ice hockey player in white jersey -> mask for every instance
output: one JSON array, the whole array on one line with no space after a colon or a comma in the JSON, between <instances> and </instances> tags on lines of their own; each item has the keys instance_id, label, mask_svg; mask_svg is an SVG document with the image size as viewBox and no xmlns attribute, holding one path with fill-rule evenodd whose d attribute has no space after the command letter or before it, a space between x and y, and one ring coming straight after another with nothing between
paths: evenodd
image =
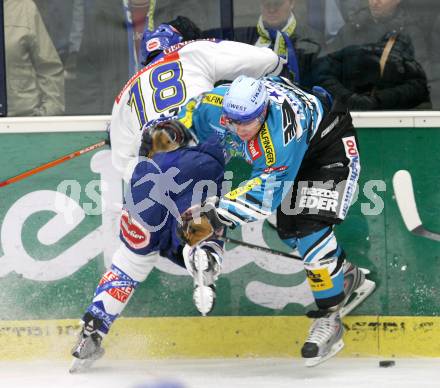
<instances>
[{"instance_id":1,"label":"ice hockey player in white jersey","mask_svg":"<svg viewBox=\"0 0 440 388\"><path fill-rule=\"evenodd\" d=\"M188 18L179 17L168 24L162 24L155 31L144 33L144 68L132 77L117 97L113 109L110 133L113 164L125 178L133 195L141 200L148 191L133 188L140 178L135 179L141 169L147 175L149 163L139 163L132 175L132 169L127 168L130 161L137 162L139 153L144 156L152 157L141 144L142 134L144 128L144 139L152 134L151 127L157 135L157 125L150 126L151 121L175 115L182 104L199 93L211 89L216 81L232 79L241 73L257 76L269 73L277 74L283 69L284 61L271 51L239 43L213 40L193 40L199 36L199 30ZM139 282L144 280L154 264L152 253L159 251L161 255L173 260L183 256L187 269L194 279L194 303L201 314L205 315L212 309L215 299L214 283L222 257L222 244L210 241L189 252L180 252L175 236L176 226L170 224L158 231L144 230L129 214L125 203L121 221L121 246L114 254L111 268L103 276L92 301L83 318L83 327L72 353L75 359L71 371L77 371L86 368L103 355L101 340L107 333L112 322L119 316ZM209 161L223 158L221 147L214 146L209 147L205 144L190 150L183 149L168 155L176 160L181 174L196 174L191 163L189 169L181 164L189 157L194 164L198 159L206 158L202 165L209 166ZM185 134L175 125L165 125L160 132L166 134L180 146L187 143ZM144 214L143 222L160 220L162 210L157 201L157 205ZM189 207L188 192L185 196L181 193L173 199L181 212ZM222 175L213 168L206 168L211 180L220 179ZM196 258L202 258L218 258L198 268ZM164 154L154 161L159 165L169 165ZM189 180L195 182L203 177L198 173ZM213 158L216 149L221 156ZM222 173L224 165L219 166Z\"/></svg>"},{"instance_id":2,"label":"ice hockey player in white jersey","mask_svg":"<svg viewBox=\"0 0 440 388\"><path fill-rule=\"evenodd\" d=\"M130 169L126 170L129 162L137 157L141 140L142 128L152 121L162 117L170 117L176 114L181 106L191 98L214 87L215 83L224 80L232 80L241 74L256 77L267 75L278 75L283 69L285 61L268 48L260 48L242 43L212 39L197 39L201 36L200 31L189 19L180 16L167 24L161 24L153 31L145 31L142 46L145 66L129 80L116 99L113 107L110 131L112 158L113 165L123 176L126 181L130 178Z\"/></svg>"}]
</instances>

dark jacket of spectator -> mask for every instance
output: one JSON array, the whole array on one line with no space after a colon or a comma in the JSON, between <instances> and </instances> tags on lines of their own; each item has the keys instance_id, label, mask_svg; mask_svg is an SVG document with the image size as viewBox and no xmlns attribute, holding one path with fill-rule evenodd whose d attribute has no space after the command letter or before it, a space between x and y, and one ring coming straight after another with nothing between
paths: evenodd
<instances>
[{"instance_id":1,"label":"dark jacket of spectator","mask_svg":"<svg viewBox=\"0 0 440 388\"><path fill-rule=\"evenodd\" d=\"M422 32L408 14L403 7L399 6L392 17L379 20L374 19L368 8L360 10L342 29L331 46L335 51L331 51L328 55L320 60L318 65L315 69L316 75L315 81L326 88L335 95L348 100L349 107L354 110L374 110L424 108L430 106L426 75L422 66L427 60L427 48ZM396 38L382 70L380 62L386 46L392 37Z\"/></svg>"}]
</instances>

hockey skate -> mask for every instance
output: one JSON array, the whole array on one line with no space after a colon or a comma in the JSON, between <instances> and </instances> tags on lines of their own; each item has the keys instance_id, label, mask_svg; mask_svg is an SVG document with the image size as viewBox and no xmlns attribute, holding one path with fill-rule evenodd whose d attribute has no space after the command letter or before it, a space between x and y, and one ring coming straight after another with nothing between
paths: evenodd
<instances>
[{"instance_id":1,"label":"hockey skate","mask_svg":"<svg viewBox=\"0 0 440 388\"><path fill-rule=\"evenodd\" d=\"M351 263L346 261L344 264L344 286L345 298L341 304L340 313L341 319L347 315L356 307L364 301L375 289L375 282L366 278L370 271L366 269L357 267Z\"/></svg>"},{"instance_id":2,"label":"hockey skate","mask_svg":"<svg viewBox=\"0 0 440 388\"><path fill-rule=\"evenodd\" d=\"M216 258L217 254L206 249L196 248L196 249L193 255L192 265L194 282L193 301L198 311L205 317L214 307L216 296L215 282L217 279L221 269L219 262ZM206 246L211 243L205 243Z\"/></svg>"},{"instance_id":3,"label":"hockey skate","mask_svg":"<svg viewBox=\"0 0 440 388\"><path fill-rule=\"evenodd\" d=\"M307 367L313 367L325 361L335 355L344 347L343 336L344 331L339 310L334 311L320 310L307 313L308 316L315 319L310 328L308 337L302 348L301 353Z\"/></svg>"},{"instance_id":4,"label":"hockey skate","mask_svg":"<svg viewBox=\"0 0 440 388\"><path fill-rule=\"evenodd\" d=\"M102 337L96 329L96 324L99 320L91 318L93 319L87 323L84 323L81 331L79 334L77 342L72 350L72 355L74 359L69 370L70 373L84 372L90 368L96 360L100 359L104 354L104 350L101 346Z\"/></svg>"}]
</instances>

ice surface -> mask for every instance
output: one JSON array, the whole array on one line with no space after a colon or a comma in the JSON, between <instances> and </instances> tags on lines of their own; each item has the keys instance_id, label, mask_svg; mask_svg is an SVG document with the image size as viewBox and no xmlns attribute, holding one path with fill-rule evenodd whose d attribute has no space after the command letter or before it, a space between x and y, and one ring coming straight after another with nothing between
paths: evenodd
<instances>
[{"instance_id":1,"label":"ice surface","mask_svg":"<svg viewBox=\"0 0 440 388\"><path fill-rule=\"evenodd\" d=\"M305 387L346 388L395 388L440 387L440 359L396 359L396 366L388 368L380 368L378 358L358 359L336 358L314 368L305 368L301 359L250 359L192 360L115 361L99 360L87 374L70 375L68 372L69 362L0 362L0 388L49 388L53 387L66 388L212 388L299 388Z\"/></svg>"}]
</instances>

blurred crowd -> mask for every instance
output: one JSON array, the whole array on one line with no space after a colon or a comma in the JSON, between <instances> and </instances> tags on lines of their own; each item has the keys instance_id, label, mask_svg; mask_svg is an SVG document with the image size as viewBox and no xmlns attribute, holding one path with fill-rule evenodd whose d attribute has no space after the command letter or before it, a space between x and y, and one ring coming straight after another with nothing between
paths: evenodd
<instances>
[{"instance_id":1,"label":"blurred crowd","mask_svg":"<svg viewBox=\"0 0 440 388\"><path fill-rule=\"evenodd\" d=\"M254 45L269 47L288 60L288 73L290 78L304 87L322 86L336 96L345 99L352 110L387 110L440 109L440 52L437 47L440 36L440 3L436 0L246 0L234 1L233 30L225 31L220 28L226 16L216 0L80 0L63 1L55 0L3 0L4 20L8 116L82 115L111 113L113 100L128 78L142 66L138 53L143 30L180 15L189 17L202 29L206 37L228 38Z\"/></svg>"}]
</instances>

